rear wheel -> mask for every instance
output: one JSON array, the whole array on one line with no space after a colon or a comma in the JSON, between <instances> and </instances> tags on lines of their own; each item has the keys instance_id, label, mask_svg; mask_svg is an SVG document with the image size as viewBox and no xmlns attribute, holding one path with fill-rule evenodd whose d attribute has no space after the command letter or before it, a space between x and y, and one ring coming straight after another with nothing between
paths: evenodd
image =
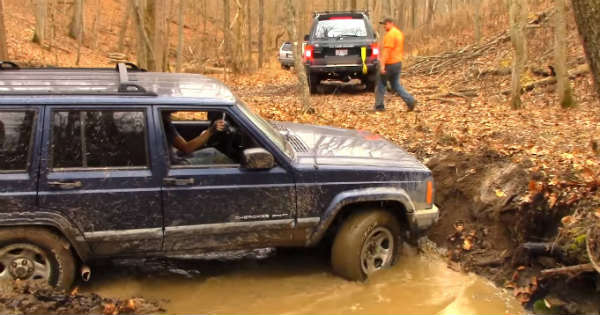
<instances>
[{"instance_id":1,"label":"rear wheel","mask_svg":"<svg viewBox=\"0 0 600 315\"><path fill-rule=\"evenodd\" d=\"M367 79L365 83L366 89L366 91L371 92L375 92L376 82L376 80L373 80Z\"/></svg>"},{"instance_id":2,"label":"rear wheel","mask_svg":"<svg viewBox=\"0 0 600 315\"><path fill-rule=\"evenodd\" d=\"M52 286L54 286L60 289L69 289L74 280L75 274L75 260L71 253L69 244L61 237L43 228L30 228L14 228L0 229L0 280L39 280L48 282Z\"/></svg>"},{"instance_id":3,"label":"rear wheel","mask_svg":"<svg viewBox=\"0 0 600 315\"><path fill-rule=\"evenodd\" d=\"M317 92L317 90L321 80L319 76L318 75L310 74L308 76L308 80L310 92L312 94L316 94Z\"/></svg>"},{"instance_id":4,"label":"rear wheel","mask_svg":"<svg viewBox=\"0 0 600 315\"><path fill-rule=\"evenodd\" d=\"M333 271L337 274L349 280L363 281L367 279L369 275L393 265L396 261L400 253L403 241L400 232L400 226L396 218L390 212L380 209L372 209L358 212L351 215L346 219L336 235L332 248L331 260Z\"/></svg>"}]
</instances>

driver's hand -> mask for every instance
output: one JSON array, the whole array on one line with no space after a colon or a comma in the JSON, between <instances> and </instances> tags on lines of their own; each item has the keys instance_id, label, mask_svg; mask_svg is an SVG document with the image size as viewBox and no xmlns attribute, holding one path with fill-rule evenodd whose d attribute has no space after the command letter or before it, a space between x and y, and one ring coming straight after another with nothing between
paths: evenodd
<instances>
[{"instance_id":1,"label":"driver's hand","mask_svg":"<svg viewBox=\"0 0 600 315\"><path fill-rule=\"evenodd\" d=\"M218 131L219 132L223 132L225 129L225 124L224 120L217 120L213 125L214 130Z\"/></svg>"}]
</instances>

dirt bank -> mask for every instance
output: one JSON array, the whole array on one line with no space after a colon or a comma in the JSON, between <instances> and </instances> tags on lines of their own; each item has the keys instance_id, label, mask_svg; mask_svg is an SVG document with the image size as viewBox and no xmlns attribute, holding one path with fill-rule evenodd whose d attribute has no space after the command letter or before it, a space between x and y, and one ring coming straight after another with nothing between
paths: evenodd
<instances>
[{"instance_id":1,"label":"dirt bank","mask_svg":"<svg viewBox=\"0 0 600 315\"><path fill-rule=\"evenodd\" d=\"M36 281L18 281L11 283L4 283L0 284L0 314L110 314L114 315L121 314L147 314L165 312L157 302L149 301L142 298L134 298L122 300L118 299L105 298L93 293L80 293L75 288L71 293L67 293L50 288L47 284Z\"/></svg>"},{"instance_id":2,"label":"dirt bank","mask_svg":"<svg viewBox=\"0 0 600 315\"><path fill-rule=\"evenodd\" d=\"M438 155L428 162L436 180L436 203L440 205L441 216L439 221L428 233L428 237L440 246L447 249L447 259L451 269L475 272L491 279L498 285L511 289L523 304L540 312L597 314L600 309L598 274L592 271L548 276L541 276L541 270L589 262L585 253L585 232L591 226L598 225L598 220L594 218L593 211L599 205L593 198L570 205L555 205L542 188L535 187L531 184L543 180L543 174L529 172L530 162L513 163L510 158L492 151L482 151L475 153L463 153L449 152ZM523 250L524 243L536 245L552 243L557 247L553 250L546 252Z\"/></svg>"}]
</instances>

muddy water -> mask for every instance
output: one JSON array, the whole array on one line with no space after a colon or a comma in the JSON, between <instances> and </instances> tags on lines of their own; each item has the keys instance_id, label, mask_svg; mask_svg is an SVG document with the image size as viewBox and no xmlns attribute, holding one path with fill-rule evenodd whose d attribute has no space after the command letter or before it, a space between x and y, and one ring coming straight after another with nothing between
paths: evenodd
<instances>
[{"instance_id":1,"label":"muddy water","mask_svg":"<svg viewBox=\"0 0 600 315\"><path fill-rule=\"evenodd\" d=\"M193 276L183 277L174 273L186 273L176 268L171 275L153 272L139 272L140 267L99 267L95 269L95 279L82 289L103 295L124 298L135 296L161 300L169 313L248 314L415 314L522 314L526 312L508 293L495 287L488 281L473 275L466 275L449 270L442 261L415 255L406 256L393 268L384 271L365 283L349 282L336 277L330 273L325 259L301 252L281 253L263 260L248 260L229 262L202 261L193 263ZM190 269L190 263L186 261L186 268Z\"/></svg>"}]
</instances>

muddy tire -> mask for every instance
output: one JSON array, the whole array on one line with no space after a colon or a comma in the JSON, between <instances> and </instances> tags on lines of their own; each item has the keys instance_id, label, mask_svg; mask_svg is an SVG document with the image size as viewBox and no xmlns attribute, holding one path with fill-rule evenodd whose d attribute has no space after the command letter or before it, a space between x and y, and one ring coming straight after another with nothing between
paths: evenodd
<instances>
[{"instance_id":1,"label":"muddy tire","mask_svg":"<svg viewBox=\"0 0 600 315\"><path fill-rule=\"evenodd\" d=\"M29 227L21 228L6 228L0 229L0 281L17 279L26 280L44 280L54 287L67 290L71 287L75 277L75 260L70 249L69 243L61 237L43 228Z\"/></svg>"},{"instance_id":2,"label":"muddy tire","mask_svg":"<svg viewBox=\"0 0 600 315\"><path fill-rule=\"evenodd\" d=\"M358 281L365 281L370 274L391 266L396 262L401 250L403 241L400 233L401 229L396 217L387 211L380 209L371 209L354 213L347 218L338 231L333 243L331 255L331 262L334 273L349 280Z\"/></svg>"},{"instance_id":3,"label":"muddy tire","mask_svg":"<svg viewBox=\"0 0 600 315\"><path fill-rule=\"evenodd\" d=\"M375 92L376 86L376 80L367 79L365 83L365 91L370 92Z\"/></svg>"},{"instance_id":4,"label":"muddy tire","mask_svg":"<svg viewBox=\"0 0 600 315\"><path fill-rule=\"evenodd\" d=\"M309 74L308 77L308 81L310 94L314 94L318 93L318 88L320 84L321 79L320 78L318 75Z\"/></svg>"}]
</instances>

